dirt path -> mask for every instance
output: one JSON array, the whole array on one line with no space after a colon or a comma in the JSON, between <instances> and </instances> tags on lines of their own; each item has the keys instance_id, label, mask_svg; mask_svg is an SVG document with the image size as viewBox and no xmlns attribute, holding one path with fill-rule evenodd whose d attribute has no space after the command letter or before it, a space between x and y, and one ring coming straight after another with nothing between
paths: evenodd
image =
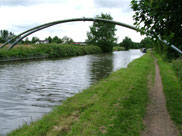
<instances>
[{"instance_id":1,"label":"dirt path","mask_svg":"<svg viewBox=\"0 0 182 136\"><path fill-rule=\"evenodd\" d=\"M144 131L143 133L142 131L142 136L178 136L178 132L173 123L170 119L169 115L166 108L166 102L165 97L163 91L162 80L161 82L160 71L157 63L155 60L155 80L154 85L150 88L149 95L149 103L147 108L147 112L144 121L144 123L146 127Z\"/></svg>"}]
</instances>

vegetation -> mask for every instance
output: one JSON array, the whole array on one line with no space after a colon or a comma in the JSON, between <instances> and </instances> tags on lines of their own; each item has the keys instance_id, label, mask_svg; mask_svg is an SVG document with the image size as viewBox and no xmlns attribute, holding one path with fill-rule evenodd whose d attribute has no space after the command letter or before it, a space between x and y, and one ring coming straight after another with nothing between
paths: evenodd
<instances>
[{"instance_id":1,"label":"vegetation","mask_svg":"<svg viewBox=\"0 0 182 136\"><path fill-rule=\"evenodd\" d=\"M130 39L132 38L127 37L126 36L120 44L119 42L119 46L122 47L126 48L125 49L125 50L134 49L147 48L145 49L152 48L153 48L154 44L153 40L151 38L147 37L140 41L142 42L138 43L134 42Z\"/></svg>"},{"instance_id":2,"label":"vegetation","mask_svg":"<svg viewBox=\"0 0 182 136\"><path fill-rule=\"evenodd\" d=\"M126 50L131 49L133 47L133 43L131 39L129 37L125 37L125 40L124 38L121 44L121 47L122 45L125 49Z\"/></svg>"},{"instance_id":3,"label":"vegetation","mask_svg":"<svg viewBox=\"0 0 182 136\"><path fill-rule=\"evenodd\" d=\"M9 39L13 37L15 35L13 33L8 31L9 30L0 30L0 43L4 43L5 42Z\"/></svg>"},{"instance_id":4,"label":"vegetation","mask_svg":"<svg viewBox=\"0 0 182 136\"><path fill-rule=\"evenodd\" d=\"M179 59L173 60L172 65L177 77L180 79L181 84L182 86L182 58L177 58Z\"/></svg>"},{"instance_id":5,"label":"vegetation","mask_svg":"<svg viewBox=\"0 0 182 136\"><path fill-rule=\"evenodd\" d=\"M26 38L24 38L26 39L22 41L19 43L26 44L36 44L42 41L45 41L46 43L50 43L65 44L70 44L74 43L73 39L66 36L62 37L64 38L60 38L57 36L55 36L53 37L50 36L48 37L43 40L41 40L37 37L32 37L32 38L30 41L28 37Z\"/></svg>"},{"instance_id":6,"label":"vegetation","mask_svg":"<svg viewBox=\"0 0 182 136\"><path fill-rule=\"evenodd\" d=\"M122 51L126 49L123 47L118 46L114 46L113 49L113 51Z\"/></svg>"},{"instance_id":7,"label":"vegetation","mask_svg":"<svg viewBox=\"0 0 182 136\"><path fill-rule=\"evenodd\" d=\"M182 1L175 1L175 2L171 0L159 0L161 1L153 0L132 0L131 4L134 11L135 11L135 15L133 16L135 20L135 24L138 28L142 34L146 34L151 37L155 39L162 38L162 39L167 41L171 44L173 44L179 48L182 49L182 34L181 30L182 26L181 27L182 21L182 13L181 15L182 9ZM180 56L175 51L170 49L169 47L165 45L165 48L162 47L163 50L159 51L162 53L165 53L167 57L176 57ZM157 45L160 46L164 46L161 44Z\"/></svg>"},{"instance_id":8,"label":"vegetation","mask_svg":"<svg viewBox=\"0 0 182 136\"><path fill-rule=\"evenodd\" d=\"M0 58L1 60L9 58L16 58L25 59L28 57L45 56L48 58L66 57L73 56L83 55L96 53L100 53L102 52L100 48L96 46L78 46L70 45L52 44L39 44L41 45L23 46L19 46L10 50L4 49L0 49Z\"/></svg>"},{"instance_id":9,"label":"vegetation","mask_svg":"<svg viewBox=\"0 0 182 136\"><path fill-rule=\"evenodd\" d=\"M169 63L165 61L160 57L158 55L158 62L160 69L161 79L162 77L163 88L166 98L167 104L166 102L167 108L171 118L174 122L178 128L181 134L182 134L182 103L181 105L182 99L182 90L181 81L180 83L179 78L176 77L176 74L172 67L171 63ZM181 65L182 63L181 63L175 68L177 71L179 65L181 67L182 65ZM180 69L180 70L181 71L182 69Z\"/></svg>"},{"instance_id":10,"label":"vegetation","mask_svg":"<svg viewBox=\"0 0 182 136\"><path fill-rule=\"evenodd\" d=\"M101 22L94 22L92 26L90 28L90 32L87 33L88 40L87 38L86 42L88 42L89 44L98 45L103 51L104 52L112 52L114 44L115 44L117 39L115 37L115 33L116 29L114 24L112 24ZM95 17L98 18L112 20L114 19L110 16L112 15L106 14L101 14L100 16L98 15Z\"/></svg>"},{"instance_id":11,"label":"vegetation","mask_svg":"<svg viewBox=\"0 0 182 136\"><path fill-rule=\"evenodd\" d=\"M42 119L32 123L30 126L25 124L22 128L14 131L8 135L11 136L23 136L21 135L30 136L56 136L60 135L65 136L80 135L84 136L88 135L97 136L102 136L106 135L111 136L121 135L130 136L132 135L139 136L140 132L143 128L142 123L146 108L148 92L147 83L148 76L151 71L155 72L154 71L154 58L150 54L146 54L141 58L136 60L129 64L128 68L122 69L114 73L107 78L94 85L80 93L72 97L67 99L62 105L58 106L50 113L44 116Z\"/></svg>"}]
</instances>

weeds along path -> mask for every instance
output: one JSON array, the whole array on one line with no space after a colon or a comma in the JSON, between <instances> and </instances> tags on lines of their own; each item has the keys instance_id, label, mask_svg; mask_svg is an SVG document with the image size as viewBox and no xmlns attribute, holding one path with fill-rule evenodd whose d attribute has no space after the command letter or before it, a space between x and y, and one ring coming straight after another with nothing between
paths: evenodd
<instances>
[{"instance_id":1,"label":"weeds along path","mask_svg":"<svg viewBox=\"0 0 182 136\"><path fill-rule=\"evenodd\" d=\"M146 127L144 131L143 133L142 131L142 136L178 136L179 133L178 132L170 118L168 112L166 108L166 100L163 92L163 88L161 79L159 67L157 63L157 60L155 60L155 78L154 85L152 86L150 86L149 97L149 103L147 108L147 112L144 120L144 124Z\"/></svg>"}]
</instances>

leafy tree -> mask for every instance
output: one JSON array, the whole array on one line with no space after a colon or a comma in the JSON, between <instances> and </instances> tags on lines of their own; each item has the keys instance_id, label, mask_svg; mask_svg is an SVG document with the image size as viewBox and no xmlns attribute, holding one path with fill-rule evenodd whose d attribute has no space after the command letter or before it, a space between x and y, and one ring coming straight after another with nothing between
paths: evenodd
<instances>
[{"instance_id":1,"label":"leafy tree","mask_svg":"<svg viewBox=\"0 0 182 136\"><path fill-rule=\"evenodd\" d=\"M35 37L32 37L31 43L34 44L39 41L39 38Z\"/></svg>"},{"instance_id":2,"label":"leafy tree","mask_svg":"<svg viewBox=\"0 0 182 136\"><path fill-rule=\"evenodd\" d=\"M0 43L3 43L3 40L1 36L0 39Z\"/></svg>"},{"instance_id":3,"label":"leafy tree","mask_svg":"<svg viewBox=\"0 0 182 136\"><path fill-rule=\"evenodd\" d=\"M65 35L62 39L63 43L66 44L70 44L74 42L73 39L66 36Z\"/></svg>"},{"instance_id":4,"label":"leafy tree","mask_svg":"<svg viewBox=\"0 0 182 136\"><path fill-rule=\"evenodd\" d=\"M30 44L31 42L27 36L24 42L26 44Z\"/></svg>"},{"instance_id":5,"label":"leafy tree","mask_svg":"<svg viewBox=\"0 0 182 136\"><path fill-rule=\"evenodd\" d=\"M87 32L87 36L88 38L86 41L87 43L96 45L100 46L104 53L105 52L111 52L115 43L117 40L117 38L115 38L115 33L116 29L114 24L112 24L101 22L94 22L92 26L90 28L90 32ZM103 14L103 12L100 16L98 15L95 17L98 18L112 20L114 19L108 14Z\"/></svg>"},{"instance_id":6,"label":"leafy tree","mask_svg":"<svg viewBox=\"0 0 182 136\"><path fill-rule=\"evenodd\" d=\"M125 37L122 42L121 44L125 49L126 50L133 48L133 44L132 40L128 37Z\"/></svg>"},{"instance_id":7,"label":"leafy tree","mask_svg":"<svg viewBox=\"0 0 182 136\"><path fill-rule=\"evenodd\" d=\"M50 36L44 40L48 40L49 43L52 43L52 39Z\"/></svg>"},{"instance_id":8,"label":"leafy tree","mask_svg":"<svg viewBox=\"0 0 182 136\"><path fill-rule=\"evenodd\" d=\"M0 30L0 42L2 42L2 43L7 41L9 39L13 37L15 35L13 33L8 31L9 30Z\"/></svg>"},{"instance_id":9,"label":"leafy tree","mask_svg":"<svg viewBox=\"0 0 182 136\"><path fill-rule=\"evenodd\" d=\"M62 43L63 41L57 36L55 36L53 37L51 42L54 43Z\"/></svg>"},{"instance_id":10,"label":"leafy tree","mask_svg":"<svg viewBox=\"0 0 182 136\"><path fill-rule=\"evenodd\" d=\"M145 38L141 40L140 45L141 48L145 47L146 48L152 48L153 46L153 42L151 38L147 37L145 37Z\"/></svg>"},{"instance_id":11,"label":"leafy tree","mask_svg":"<svg viewBox=\"0 0 182 136\"><path fill-rule=\"evenodd\" d=\"M182 13L182 1L180 0L175 1L173 0L132 0L131 2L131 6L134 11L135 11L135 15L133 16L135 20L135 25L136 25L138 29L140 29L142 34L146 33L148 37L149 36L150 36L155 39L159 37L166 40L170 43L182 49ZM170 49L166 49L169 51L170 53Z\"/></svg>"}]
</instances>

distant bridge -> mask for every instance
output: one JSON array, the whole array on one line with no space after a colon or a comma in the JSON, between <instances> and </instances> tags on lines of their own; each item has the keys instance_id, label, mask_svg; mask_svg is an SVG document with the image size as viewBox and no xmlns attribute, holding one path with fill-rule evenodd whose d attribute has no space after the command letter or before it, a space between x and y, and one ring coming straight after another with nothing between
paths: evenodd
<instances>
[{"instance_id":1,"label":"distant bridge","mask_svg":"<svg viewBox=\"0 0 182 136\"><path fill-rule=\"evenodd\" d=\"M12 48L23 39L28 36L36 32L41 30L58 24L71 22L84 21L101 22L109 23L114 24L120 26L121 26L137 31L139 31L136 27L123 23L115 21L105 19L97 18L88 18L82 17L84 18L77 18L73 19L61 20L48 23L41 25L38 26L25 31L14 37L9 40L3 44L0 48L2 48L11 42L15 40L16 41L12 43L9 48L10 49ZM182 51L175 47L174 45L170 45L171 47L177 51L182 54ZM161 40L165 43L169 45L169 43L166 43L168 42Z\"/></svg>"}]
</instances>

